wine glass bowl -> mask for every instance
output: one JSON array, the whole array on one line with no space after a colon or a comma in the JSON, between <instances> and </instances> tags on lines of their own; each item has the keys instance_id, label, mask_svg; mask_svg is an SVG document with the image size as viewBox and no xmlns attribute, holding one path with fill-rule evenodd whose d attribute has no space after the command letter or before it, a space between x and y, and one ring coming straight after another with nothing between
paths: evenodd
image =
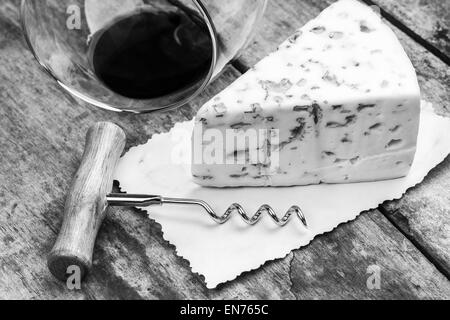
<instances>
[{"instance_id":1,"label":"wine glass bowl","mask_svg":"<svg viewBox=\"0 0 450 320\"><path fill-rule=\"evenodd\" d=\"M255 26L261 17L266 5L266 0L230 0L226 2L217 0L22 0L21 9L22 26L28 43L34 55L41 65L65 90L91 104L109 110L139 113L171 109L186 104L199 94L226 65L238 55L248 42Z\"/></svg>"}]
</instances>

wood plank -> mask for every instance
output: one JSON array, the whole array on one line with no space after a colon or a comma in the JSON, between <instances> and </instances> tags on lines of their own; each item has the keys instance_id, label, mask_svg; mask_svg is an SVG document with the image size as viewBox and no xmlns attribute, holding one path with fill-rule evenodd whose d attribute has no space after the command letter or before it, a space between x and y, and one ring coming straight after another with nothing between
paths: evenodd
<instances>
[{"instance_id":1,"label":"wood plank","mask_svg":"<svg viewBox=\"0 0 450 320\"><path fill-rule=\"evenodd\" d=\"M188 262L174 255L175 249L164 241L159 226L150 222L144 213L130 213L129 210L113 209L100 235L96 252L95 275L103 273L107 281L116 281L129 288L129 292L146 299L163 298L256 299L315 299L319 298L346 299L402 298L407 299L427 298L440 299L450 297L450 283L378 212L374 211L365 215L325 236L320 237L304 250L297 250L284 259L267 263L257 271L244 274L235 281L220 286L215 290L205 290L201 277L190 272ZM366 270L371 266L378 266L381 272L381 285L379 290L369 290L366 283L369 276Z\"/></svg>"},{"instance_id":2,"label":"wood plank","mask_svg":"<svg viewBox=\"0 0 450 320\"><path fill-rule=\"evenodd\" d=\"M209 88L201 98L191 105L172 112L141 116L116 114L92 108L70 97L37 67L21 36L18 20L18 0L5 0L0 5L0 24L3 44L0 49L0 145L2 149L0 197L0 298L122 299L159 298L262 298L283 299L306 298L387 298L391 297L420 298L450 298L450 284L421 254L376 211L370 213L326 236L320 237L304 250L297 251L285 259L268 263L258 271L245 274L236 281L223 285L217 290L207 290L199 276L191 273L187 261L176 256L175 249L163 240L159 225L147 218L145 214L130 209L112 208L101 230L95 251L94 270L80 291L71 291L51 276L45 265L45 258L52 246L61 222L65 193L80 161L86 130L94 121L107 120L121 124L129 138L128 147L143 143L153 134L169 130L175 122L191 118L202 102L237 77L238 73L231 68ZM368 290L365 284L367 267L374 264L379 265L381 272L381 290Z\"/></svg>"},{"instance_id":3,"label":"wood plank","mask_svg":"<svg viewBox=\"0 0 450 320\"><path fill-rule=\"evenodd\" d=\"M425 252L429 253L429 257L439 269L443 273L450 279L450 210L449 206L450 202L450 156L445 161L437 167L427 176L422 184L410 190L401 200L385 203L383 213L412 241Z\"/></svg>"},{"instance_id":4,"label":"wood plank","mask_svg":"<svg viewBox=\"0 0 450 320\"><path fill-rule=\"evenodd\" d=\"M450 161L448 159L429 175L420 186L409 191L403 200L390 202L383 210L399 229L409 236L411 240L426 251L431 259L436 262L440 270L449 276L450 256L449 244L450 238L449 226L448 187L448 175L450 175ZM265 56L267 50L275 50L279 43L333 2L333 0L305 1L286 0L276 2L271 0L264 22L249 49L245 51L239 62L241 68L251 66ZM450 80L450 69L438 58L430 53L394 26L390 25L403 45L417 71L423 98L433 103L436 111L441 115L450 116L449 96Z\"/></svg>"},{"instance_id":5,"label":"wood plank","mask_svg":"<svg viewBox=\"0 0 450 320\"><path fill-rule=\"evenodd\" d=\"M427 1L413 0L363 0L369 4L373 4L378 6L390 15L390 20L406 33L448 64L450 64L450 1L432 0Z\"/></svg>"}]
</instances>

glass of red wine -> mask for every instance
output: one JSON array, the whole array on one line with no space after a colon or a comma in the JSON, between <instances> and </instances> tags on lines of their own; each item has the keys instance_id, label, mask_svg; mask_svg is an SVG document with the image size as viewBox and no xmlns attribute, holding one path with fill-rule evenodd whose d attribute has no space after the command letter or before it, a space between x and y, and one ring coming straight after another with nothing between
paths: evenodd
<instances>
[{"instance_id":1,"label":"glass of red wine","mask_svg":"<svg viewBox=\"0 0 450 320\"><path fill-rule=\"evenodd\" d=\"M189 102L202 91L224 68L231 61L236 58L249 41L253 30L263 14L267 0L40 0L22 0L21 9L22 24L28 44L39 63L61 86L72 94L91 104L109 110L141 113L176 108Z\"/></svg>"}]
</instances>

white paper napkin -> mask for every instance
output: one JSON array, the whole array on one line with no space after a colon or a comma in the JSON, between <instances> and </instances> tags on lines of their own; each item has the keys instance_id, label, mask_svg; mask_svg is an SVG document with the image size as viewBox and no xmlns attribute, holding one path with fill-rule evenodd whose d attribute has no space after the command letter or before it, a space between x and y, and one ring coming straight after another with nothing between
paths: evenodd
<instances>
[{"instance_id":1,"label":"white paper napkin","mask_svg":"<svg viewBox=\"0 0 450 320\"><path fill-rule=\"evenodd\" d=\"M354 219L363 211L378 207L382 202L399 198L410 188L420 183L430 170L443 161L450 152L450 118L440 117L434 113L431 104L423 102L422 106L421 121L416 158L410 173L407 177L393 180L366 183L277 188L245 188L223 189L202 188L191 181L190 166L190 139L193 126L193 122L178 123L169 133L154 135L148 143L131 149L121 160L115 174L115 179L119 181L122 191L129 193L155 194L164 196L201 199L209 202L220 215L233 203L238 202L252 215L262 204L270 204L281 217L293 205L298 205L303 209L309 225L307 231L295 217L285 228L277 227L269 217L264 217L259 225L251 227L246 225L237 214L226 225L216 225L202 209L195 207L167 205L148 208L149 216L161 224L165 239L176 246L177 254L189 261L193 272L197 272L205 277L208 288L215 288L218 284L232 280L245 271L257 269L267 261L285 257L293 250L306 245L316 236L332 230L340 224Z\"/></svg>"}]
</instances>

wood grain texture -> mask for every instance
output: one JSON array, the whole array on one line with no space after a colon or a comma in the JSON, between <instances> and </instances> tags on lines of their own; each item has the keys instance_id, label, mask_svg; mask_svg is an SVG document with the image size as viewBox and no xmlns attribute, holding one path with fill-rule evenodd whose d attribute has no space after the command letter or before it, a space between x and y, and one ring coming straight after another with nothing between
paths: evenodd
<instances>
[{"instance_id":1,"label":"wood grain texture","mask_svg":"<svg viewBox=\"0 0 450 320\"><path fill-rule=\"evenodd\" d=\"M55 244L48 257L48 267L52 274L60 280L66 281L68 267L77 266L80 271L80 277L83 278L90 271L92 264L92 255L98 231L106 215L107 203L106 196L111 192L113 185L113 175L118 162L124 150L126 139L125 132L118 126L109 122L98 122L91 126L88 131L80 166L73 179L70 189L67 193L62 224Z\"/></svg>"},{"instance_id":2,"label":"wood grain texture","mask_svg":"<svg viewBox=\"0 0 450 320\"><path fill-rule=\"evenodd\" d=\"M100 230L94 252L93 270L80 291L70 291L50 274L45 264L45 259L53 244L60 226L66 193L80 162L86 131L96 121L112 121L121 125L128 137L127 148L144 142L155 133L166 132L178 121L189 120L204 101L233 81L240 74L231 67L198 99L190 105L168 113L138 116L111 113L89 107L67 94L38 68L22 38L18 20L18 0L5 0L0 3L0 129L0 146L2 153L0 164L0 234L0 298L79 299L114 299L247 298L293 299L300 298L438 298L450 298L450 283L378 210L368 213L328 234L318 238L308 247L291 253L287 258L267 263L257 271L244 274L235 281L222 285L216 290L206 290L201 277L191 272L187 261L176 256L175 248L163 240L160 226L151 220L142 212L130 209L111 208ZM277 34L288 32L292 25L292 13L302 12L306 20L316 15L308 1L297 1L298 8L290 1L273 1L267 16L269 20L279 14L276 27L267 24L265 29L274 28ZM377 265L381 272L381 290L369 290L366 285L367 267ZM282 40L267 37L266 47L256 47L267 52ZM247 55L248 59L256 60L258 51L253 47L254 56ZM274 6L281 9L271 14Z\"/></svg>"},{"instance_id":3,"label":"wood grain texture","mask_svg":"<svg viewBox=\"0 0 450 320\"><path fill-rule=\"evenodd\" d=\"M405 32L408 32L413 37L421 41L422 40L429 43L438 56L442 56L445 61L450 61L450 1L443 0L366 0L367 3L372 3L377 5L382 9L387 12L400 24L405 27Z\"/></svg>"},{"instance_id":4,"label":"wood grain texture","mask_svg":"<svg viewBox=\"0 0 450 320\"><path fill-rule=\"evenodd\" d=\"M409 191L405 197L400 201L389 202L383 211L394 224L415 243L426 251L428 255L448 277L450 265L449 198L449 191L448 176L450 172L450 158L443 162L429 175L421 185ZM265 56L267 50L275 50L278 44L316 15L334 1L330 0L304 1L287 0L283 1L271 1L264 21L249 50L241 57L239 65L246 67L251 66ZM423 99L432 102L437 113L443 116L450 116L450 69L445 63L422 47L396 27L386 21L393 30L402 44L416 69Z\"/></svg>"},{"instance_id":5,"label":"wood grain texture","mask_svg":"<svg viewBox=\"0 0 450 320\"><path fill-rule=\"evenodd\" d=\"M412 189L400 200L385 203L383 213L410 239L423 249L446 276L450 278L450 182L450 156L445 161L433 170L425 179L423 183Z\"/></svg>"}]
</instances>

